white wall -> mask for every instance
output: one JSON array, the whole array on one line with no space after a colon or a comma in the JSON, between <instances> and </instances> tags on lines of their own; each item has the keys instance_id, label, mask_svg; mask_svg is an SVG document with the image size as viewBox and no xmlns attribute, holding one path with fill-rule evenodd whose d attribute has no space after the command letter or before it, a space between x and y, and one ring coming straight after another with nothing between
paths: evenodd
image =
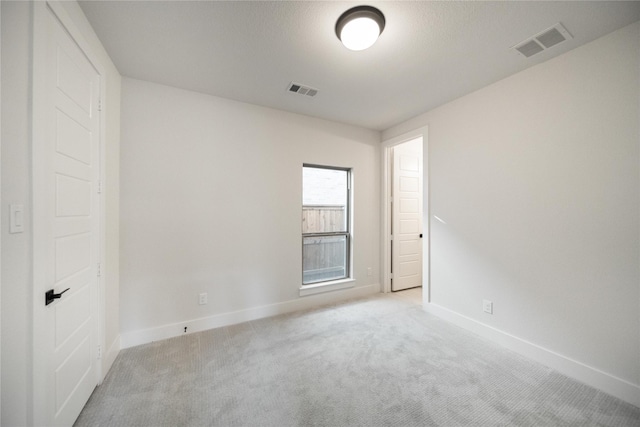
<instances>
[{"instance_id":1,"label":"white wall","mask_svg":"<svg viewBox=\"0 0 640 427\"><path fill-rule=\"evenodd\" d=\"M1 385L2 426L27 425L31 417L32 345L32 310L33 298L40 300L41 295L33 296L31 276L31 216L31 104L32 98L30 78L33 59L31 55L33 7L44 7L43 3L1 1L1 26L2 130L2 200L1 209L2 269L1 346L2 350ZM105 281L107 298L107 340L117 341L118 325L118 274L117 270L118 252L118 190L119 100L120 77L81 12L77 4L73 2L62 4L106 69L107 90L105 104L107 119L106 127L107 185L106 191L107 205L107 277ZM10 203L24 203L27 220L24 234L9 234L8 217Z\"/></svg>"},{"instance_id":2,"label":"white wall","mask_svg":"<svg viewBox=\"0 0 640 427\"><path fill-rule=\"evenodd\" d=\"M243 312L250 317L296 308L324 297L300 297L301 257L302 164L306 163L353 168L354 192L354 272L356 289L379 290L379 133L363 129L131 79L124 77L122 88L122 128L121 173L123 185L121 196L121 325L124 346L182 333L184 326L190 326L189 331L218 324L215 320L235 312ZM198 293L208 292L208 305L198 305ZM333 298L342 298L354 294L349 291L334 291ZM248 318L230 316L224 322ZM211 319L197 324L194 319ZM375 273L367 277L367 267Z\"/></svg>"},{"instance_id":3,"label":"white wall","mask_svg":"<svg viewBox=\"0 0 640 427\"><path fill-rule=\"evenodd\" d=\"M596 377L603 370L611 391L640 405L640 359L640 210L639 106L640 96L640 22L461 98L382 133L385 140L428 124L430 213L444 219L446 225L431 218L431 310L471 327L478 322L537 346L573 360L576 370L586 365ZM483 314L482 299L493 300L494 315Z\"/></svg>"},{"instance_id":4,"label":"white wall","mask_svg":"<svg viewBox=\"0 0 640 427\"><path fill-rule=\"evenodd\" d=\"M30 153L29 146L30 124L29 116L30 100L29 66L31 6L28 2L9 2L1 1L1 74L2 82L1 113L2 151L1 158L2 188L1 219L2 269L1 344L2 350L1 365L1 387L2 425L25 425L27 418L27 395L30 391L29 378L31 304L30 273L30 252L31 230L28 223L23 234L8 234L9 203L25 204L25 214L30 215L29 195L30 191Z\"/></svg>"}]
</instances>

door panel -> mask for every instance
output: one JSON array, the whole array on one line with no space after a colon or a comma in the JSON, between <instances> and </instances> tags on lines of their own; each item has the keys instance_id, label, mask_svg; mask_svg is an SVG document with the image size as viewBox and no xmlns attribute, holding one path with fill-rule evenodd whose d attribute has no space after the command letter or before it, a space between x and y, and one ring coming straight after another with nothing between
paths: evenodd
<instances>
[{"instance_id":1,"label":"door panel","mask_svg":"<svg viewBox=\"0 0 640 427\"><path fill-rule=\"evenodd\" d=\"M47 177L44 184L46 241L42 246L46 267L45 287L59 294L68 288L61 297L43 308L46 332L45 354L39 355L45 362L46 411L45 418L47 425L72 425L97 384L97 331L96 318L98 275L99 202L96 190L99 159L99 117L97 108L99 96L99 74L53 13L47 8L48 40L47 52L48 94L47 116L48 124L43 159Z\"/></svg>"},{"instance_id":2,"label":"door panel","mask_svg":"<svg viewBox=\"0 0 640 427\"><path fill-rule=\"evenodd\" d=\"M56 214L58 218L74 216L89 216L91 207L91 184L87 180L62 175L56 175Z\"/></svg>"},{"instance_id":3,"label":"door panel","mask_svg":"<svg viewBox=\"0 0 640 427\"><path fill-rule=\"evenodd\" d=\"M62 300L58 304L55 308L55 326L56 348L58 348L66 342L77 330L79 325L83 325L90 320L91 315L90 308L90 293L85 285L81 290Z\"/></svg>"},{"instance_id":4,"label":"door panel","mask_svg":"<svg viewBox=\"0 0 640 427\"><path fill-rule=\"evenodd\" d=\"M420 211L420 202L418 199L404 198L399 201L400 205L399 207L400 211L400 213L419 213Z\"/></svg>"},{"instance_id":5,"label":"door panel","mask_svg":"<svg viewBox=\"0 0 640 427\"><path fill-rule=\"evenodd\" d=\"M399 178L399 183L398 190L401 192L415 192L419 191L419 181L418 177L413 176L409 177L400 175ZM406 173L411 173L412 171L403 170L398 168L400 171L404 171Z\"/></svg>"},{"instance_id":6,"label":"door panel","mask_svg":"<svg viewBox=\"0 0 640 427\"><path fill-rule=\"evenodd\" d=\"M420 159L416 158L413 154L408 155L400 154L400 169L405 171L409 171L416 172L420 171Z\"/></svg>"},{"instance_id":7,"label":"door panel","mask_svg":"<svg viewBox=\"0 0 640 427\"><path fill-rule=\"evenodd\" d=\"M422 232L422 137L393 147L392 194L392 269L391 290L395 291L422 286L422 240L420 236Z\"/></svg>"},{"instance_id":8,"label":"door panel","mask_svg":"<svg viewBox=\"0 0 640 427\"><path fill-rule=\"evenodd\" d=\"M89 372L91 368L91 340L87 336L78 346L70 352L70 357L61 364L60 364L55 373L56 383L56 410L59 411L63 408L68 399L73 397L72 394L73 390Z\"/></svg>"},{"instance_id":9,"label":"door panel","mask_svg":"<svg viewBox=\"0 0 640 427\"><path fill-rule=\"evenodd\" d=\"M57 89L76 103L85 113L90 114L91 110L92 92L92 82L88 79L82 64L77 61L78 55L71 51L74 49L75 42L71 39L67 40L57 40L61 43L55 47L56 57L56 77Z\"/></svg>"},{"instance_id":10,"label":"door panel","mask_svg":"<svg viewBox=\"0 0 640 427\"><path fill-rule=\"evenodd\" d=\"M407 239L408 239L414 236L407 236L405 235L419 233L420 228L419 225L419 221L416 219L412 219L408 220L407 219L401 220L399 222L400 227L399 228L399 234Z\"/></svg>"},{"instance_id":11,"label":"door panel","mask_svg":"<svg viewBox=\"0 0 640 427\"><path fill-rule=\"evenodd\" d=\"M419 240L405 240L399 242L399 251L398 256L410 256L414 254L419 251Z\"/></svg>"},{"instance_id":12,"label":"door panel","mask_svg":"<svg viewBox=\"0 0 640 427\"><path fill-rule=\"evenodd\" d=\"M90 233L80 234L81 235L59 237L55 239L55 259L56 270L55 280L59 281L90 267L91 260L91 253L92 237Z\"/></svg>"},{"instance_id":13,"label":"door panel","mask_svg":"<svg viewBox=\"0 0 640 427\"><path fill-rule=\"evenodd\" d=\"M79 161L90 167L91 159L91 132L82 125L74 120L66 114L58 110L56 114L57 121L56 126L57 131L56 142L56 149L58 153L66 155L72 159Z\"/></svg>"},{"instance_id":14,"label":"door panel","mask_svg":"<svg viewBox=\"0 0 640 427\"><path fill-rule=\"evenodd\" d=\"M420 275L421 266L419 261L408 261L400 263L399 274L404 278L412 277L416 277Z\"/></svg>"}]
</instances>

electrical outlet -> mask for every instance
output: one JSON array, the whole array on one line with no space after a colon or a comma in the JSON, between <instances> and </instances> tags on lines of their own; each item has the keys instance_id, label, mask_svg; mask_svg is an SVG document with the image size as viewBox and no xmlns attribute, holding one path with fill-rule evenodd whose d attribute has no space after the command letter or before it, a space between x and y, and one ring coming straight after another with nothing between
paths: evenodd
<instances>
[{"instance_id":1,"label":"electrical outlet","mask_svg":"<svg viewBox=\"0 0 640 427\"><path fill-rule=\"evenodd\" d=\"M484 312L489 314L493 314L493 305L492 301L487 300L483 300L483 310Z\"/></svg>"},{"instance_id":2,"label":"electrical outlet","mask_svg":"<svg viewBox=\"0 0 640 427\"><path fill-rule=\"evenodd\" d=\"M367 276L372 276L372 269L373 268L369 267L367 269Z\"/></svg>"},{"instance_id":3,"label":"electrical outlet","mask_svg":"<svg viewBox=\"0 0 640 427\"><path fill-rule=\"evenodd\" d=\"M208 294L206 293L202 293L200 294L199 295L199 305L204 305L208 303Z\"/></svg>"}]
</instances>

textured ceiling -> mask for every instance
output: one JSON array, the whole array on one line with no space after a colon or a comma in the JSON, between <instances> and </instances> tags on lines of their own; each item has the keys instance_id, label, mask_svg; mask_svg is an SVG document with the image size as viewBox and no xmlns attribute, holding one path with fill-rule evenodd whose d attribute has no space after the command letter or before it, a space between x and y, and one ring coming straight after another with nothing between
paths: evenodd
<instances>
[{"instance_id":1,"label":"textured ceiling","mask_svg":"<svg viewBox=\"0 0 640 427\"><path fill-rule=\"evenodd\" d=\"M378 42L369 50L354 52L343 47L333 32L336 20L346 9L362 3L311 1L284 2L150 1L81 1L80 5L122 75L250 103L380 130L387 128L636 21L640 19L640 2L597 1L541 2L502 1L490 2L469 1L447 2L366 2L385 13L386 26ZM519 56L510 47L552 26L560 21L574 38L530 58ZM314 98L286 92L291 81L317 88L319 92Z\"/></svg>"}]
</instances>

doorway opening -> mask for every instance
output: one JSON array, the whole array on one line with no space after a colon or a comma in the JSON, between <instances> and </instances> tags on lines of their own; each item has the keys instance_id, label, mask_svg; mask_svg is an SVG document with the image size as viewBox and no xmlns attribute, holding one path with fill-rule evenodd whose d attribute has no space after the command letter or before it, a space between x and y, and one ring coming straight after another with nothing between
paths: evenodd
<instances>
[{"instance_id":1,"label":"doorway opening","mask_svg":"<svg viewBox=\"0 0 640 427\"><path fill-rule=\"evenodd\" d=\"M428 280L429 276L428 263L429 256L428 207L425 160L427 131L423 128L387 141L383 142L383 165L384 169L383 202L383 292L395 292L410 289L422 290L423 301L428 303L429 297Z\"/></svg>"}]
</instances>

